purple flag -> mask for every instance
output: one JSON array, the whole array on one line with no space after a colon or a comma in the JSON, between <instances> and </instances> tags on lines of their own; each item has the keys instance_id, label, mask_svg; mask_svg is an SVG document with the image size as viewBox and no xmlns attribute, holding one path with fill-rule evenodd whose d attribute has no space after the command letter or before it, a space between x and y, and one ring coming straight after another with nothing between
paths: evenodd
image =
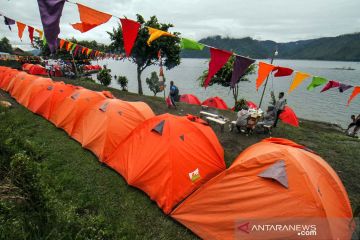
<instances>
[{"instance_id":1,"label":"purple flag","mask_svg":"<svg viewBox=\"0 0 360 240\"><path fill-rule=\"evenodd\" d=\"M321 91L322 92L324 92L332 88L339 87L340 87L340 83L336 81L332 80L330 80L327 84Z\"/></svg>"},{"instance_id":2,"label":"purple flag","mask_svg":"<svg viewBox=\"0 0 360 240\"><path fill-rule=\"evenodd\" d=\"M58 46L57 45L57 38L60 32L60 28L59 26L63 8L65 1L66 0L37 0L41 17L41 19L45 35L45 37L49 46L51 53L55 52Z\"/></svg>"},{"instance_id":3,"label":"purple flag","mask_svg":"<svg viewBox=\"0 0 360 240\"><path fill-rule=\"evenodd\" d=\"M231 88L234 88L236 83L238 82L240 77L245 73L249 66L255 62L255 60L247 58L240 56L236 56L236 58L233 65L233 70L231 80L231 85L230 83Z\"/></svg>"},{"instance_id":4,"label":"purple flag","mask_svg":"<svg viewBox=\"0 0 360 240\"><path fill-rule=\"evenodd\" d=\"M340 82L339 90L341 93L353 87L352 85L348 85L341 83Z\"/></svg>"},{"instance_id":5,"label":"purple flag","mask_svg":"<svg viewBox=\"0 0 360 240\"><path fill-rule=\"evenodd\" d=\"M77 46L75 47L73 55L76 56L78 51L79 51L80 46L79 45L75 45Z\"/></svg>"},{"instance_id":6,"label":"purple flag","mask_svg":"<svg viewBox=\"0 0 360 240\"><path fill-rule=\"evenodd\" d=\"M10 25L14 25L15 24L15 20L13 20L5 16L4 17L4 21L5 25L8 25L8 26L11 31L11 26Z\"/></svg>"}]
</instances>

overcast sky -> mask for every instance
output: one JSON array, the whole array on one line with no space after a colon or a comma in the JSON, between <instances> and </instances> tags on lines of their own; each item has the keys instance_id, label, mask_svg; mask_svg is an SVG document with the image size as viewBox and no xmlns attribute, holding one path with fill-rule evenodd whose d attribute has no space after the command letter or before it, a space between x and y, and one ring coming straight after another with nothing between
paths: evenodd
<instances>
[{"instance_id":1,"label":"overcast sky","mask_svg":"<svg viewBox=\"0 0 360 240\"><path fill-rule=\"evenodd\" d=\"M135 20L135 13L140 13L146 18L155 14L161 22L172 23L176 26L170 30L182 33L182 36L198 40L203 37L214 35L218 35L234 37L250 37L261 40L272 40L283 42L328 36L334 36L346 33L360 32L360 0L221 0L116 0L72 0L119 17L125 16ZM74 37L78 39L96 40L103 43L110 43L106 32L117 26L119 19L113 18L107 23L83 34L72 28L69 24L80 21L76 5L65 3L60 27L61 31L60 38L69 38ZM0 0L0 12L14 19L42 29L38 6L36 0ZM11 33L0 19L0 37L7 36L13 44L22 44L23 48L28 50L29 40L25 31L22 43L18 39L16 26Z\"/></svg>"}]
</instances>

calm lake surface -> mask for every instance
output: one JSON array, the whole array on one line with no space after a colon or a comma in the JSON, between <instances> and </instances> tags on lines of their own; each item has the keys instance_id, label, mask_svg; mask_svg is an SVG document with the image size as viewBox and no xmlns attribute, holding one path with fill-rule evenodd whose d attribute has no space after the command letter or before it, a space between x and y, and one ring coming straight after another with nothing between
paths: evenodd
<instances>
[{"instance_id":1,"label":"calm lake surface","mask_svg":"<svg viewBox=\"0 0 360 240\"><path fill-rule=\"evenodd\" d=\"M307 85L312 81L308 79L291 93L286 95L288 106L292 107L296 113L300 118L329 122L339 124L344 127L349 123L351 114L359 114L360 96L356 97L348 108L346 106L347 101L353 89L350 89L343 93L339 93L338 89L332 89L320 94L321 86L310 92L306 90ZM172 79L180 90L180 94L190 93L195 95L202 101L212 96L218 96L224 99L230 108L234 105L232 94L229 90L230 89L215 85L206 89L199 87L199 83L196 80L208 66L208 59L182 59L179 66L164 73L168 84ZM274 65L289 67L296 70L306 72L310 74L324 77L330 80L337 80L347 84L356 85L360 85L360 62L354 62L321 61L299 60L279 60L275 59ZM130 92L137 92L136 65L127 60L122 61L108 60L103 60L96 62L102 66L105 64L112 70L111 74L119 76L123 75L127 77L129 81L128 88ZM281 90L287 93L293 77L288 77L274 78L270 77L263 101L262 108L266 108L270 99L270 91L274 90L277 95ZM250 77L251 82L241 82L239 92L240 98L242 97L258 104L260 99L263 88L261 87L258 93L255 88L256 73ZM148 77L152 71L159 72L159 66L153 66L146 69L142 75L144 95L153 95L144 81ZM116 81L112 80L111 87L120 88ZM356 70L343 70L338 68L350 67ZM157 95L162 96L163 92Z\"/></svg>"}]
</instances>

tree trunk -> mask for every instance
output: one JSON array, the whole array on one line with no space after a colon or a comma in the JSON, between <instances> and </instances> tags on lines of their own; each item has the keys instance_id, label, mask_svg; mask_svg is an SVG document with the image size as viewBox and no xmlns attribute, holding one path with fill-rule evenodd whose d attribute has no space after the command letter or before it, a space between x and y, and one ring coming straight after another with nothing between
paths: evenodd
<instances>
[{"instance_id":1,"label":"tree trunk","mask_svg":"<svg viewBox=\"0 0 360 240\"><path fill-rule=\"evenodd\" d=\"M238 100L238 93L239 87L237 83L234 88L232 90L235 103L234 106L235 106Z\"/></svg>"},{"instance_id":2,"label":"tree trunk","mask_svg":"<svg viewBox=\"0 0 360 240\"><path fill-rule=\"evenodd\" d=\"M141 66L137 66L137 72L138 88L138 93L141 95L143 95L142 85L141 76L142 71L140 67Z\"/></svg>"}]
</instances>

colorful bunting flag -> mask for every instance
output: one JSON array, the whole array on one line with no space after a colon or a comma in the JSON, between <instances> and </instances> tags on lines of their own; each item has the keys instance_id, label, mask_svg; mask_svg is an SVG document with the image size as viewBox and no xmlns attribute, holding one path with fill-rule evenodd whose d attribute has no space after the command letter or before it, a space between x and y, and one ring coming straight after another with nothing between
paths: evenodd
<instances>
[{"instance_id":1,"label":"colorful bunting flag","mask_svg":"<svg viewBox=\"0 0 360 240\"><path fill-rule=\"evenodd\" d=\"M72 24L73 28L80 31L82 33L86 32L98 26L107 22L112 16L108 14L104 13L88 7L77 3L79 13L81 22L79 23Z\"/></svg>"},{"instance_id":2,"label":"colorful bunting flag","mask_svg":"<svg viewBox=\"0 0 360 240\"><path fill-rule=\"evenodd\" d=\"M273 71L275 72L274 77L281 77L288 76L292 75L293 71L294 70L289 68L283 67L278 66L276 67L275 67Z\"/></svg>"},{"instance_id":3,"label":"colorful bunting flag","mask_svg":"<svg viewBox=\"0 0 360 240\"><path fill-rule=\"evenodd\" d=\"M67 47L67 51L70 51L73 44L72 42L68 42Z\"/></svg>"},{"instance_id":4,"label":"colorful bunting flag","mask_svg":"<svg viewBox=\"0 0 360 240\"><path fill-rule=\"evenodd\" d=\"M26 26L26 25L20 22L16 22L18 29L18 35L20 39L21 41L22 39L23 33Z\"/></svg>"},{"instance_id":5,"label":"colorful bunting flag","mask_svg":"<svg viewBox=\"0 0 360 240\"><path fill-rule=\"evenodd\" d=\"M231 88L234 88L236 83L238 82L241 76L243 76L246 71L249 67L251 65L255 62L255 60L247 58L240 56L236 56L236 58L233 64L233 70L231 80Z\"/></svg>"},{"instance_id":6,"label":"colorful bunting flag","mask_svg":"<svg viewBox=\"0 0 360 240\"><path fill-rule=\"evenodd\" d=\"M39 38L42 39L43 35L43 31L39 30L40 29L35 29L35 30L38 34Z\"/></svg>"},{"instance_id":7,"label":"colorful bunting flag","mask_svg":"<svg viewBox=\"0 0 360 240\"><path fill-rule=\"evenodd\" d=\"M323 85L328 82L328 80L324 78L316 76L314 76L311 83L308 85L307 90L310 91L311 91L317 87Z\"/></svg>"},{"instance_id":8,"label":"colorful bunting flag","mask_svg":"<svg viewBox=\"0 0 360 240\"><path fill-rule=\"evenodd\" d=\"M202 44L197 42L197 41L185 38L181 38L181 40L180 45L182 49L197 50L204 50L202 49L206 46Z\"/></svg>"},{"instance_id":9,"label":"colorful bunting flag","mask_svg":"<svg viewBox=\"0 0 360 240\"><path fill-rule=\"evenodd\" d=\"M76 47L75 47L73 55L76 56L80 47L80 46L76 44Z\"/></svg>"},{"instance_id":10,"label":"colorful bunting flag","mask_svg":"<svg viewBox=\"0 0 360 240\"><path fill-rule=\"evenodd\" d=\"M87 48L85 47L83 47L81 53L82 51L82 54L86 53L84 52L87 51Z\"/></svg>"},{"instance_id":11,"label":"colorful bunting flag","mask_svg":"<svg viewBox=\"0 0 360 240\"><path fill-rule=\"evenodd\" d=\"M45 36L44 36L42 40L43 40L43 45L44 47L47 43L47 40Z\"/></svg>"},{"instance_id":12,"label":"colorful bunting flag","mask_svg":"<svg viewBox=\"0 0 360 240\"><path fill-rule=\"evenodd\" d=\"M129 19L123 18L120 19L121 22L123 34L124 47L127 58L128 57L132 54L131 53L132 49L138 35L138 32L141 26L141 24L135 21Z\"/></svg>"},{"instance_id":13,"label":"colorful bunting flag","mask_svg":"<svg viewBox=\"0 0 360 240\"><path fill-rule=\"evenodd\" d=\"M348 85L341 83L340 84L339 88L339 92L341 92L341 93L353 87L352 85Z\"/></svg>"},{"instance_id":14,"label":"colorful bunting flag","mask_svg":"<svg viewBox=\"0 0 360 240\"><path fill-rule=\"evenodd\" d=\"M204 82L204 87L206 88L209 84L211 80L211 79L227 62L232 55L234 53L214 48L210 48L211 60L210 58L209 66L208 75L205 81Z\"/></svg>"},{"instance_id":15,"label":"colorful bunting flag","mask_svg":"<svg viewBox=\"0 0 360 240\"><path fill-rule=\"evenodd\" d=\"M160 37L165 36L174 37L176 36L172 34L161 30L149 27L148 28L148 29L150 36L148 40L147 39L147 44L150 46L152 42L159 38Z\"/></svg>"},{"instance_id":16,"label":"colorful bunting flag","mask_svg":"<svg viewBox=\"0 0 360 240\"><path fill-rule=\"evenodd\" d=\"M34 29L33 27L29 26L28 27L29 38L31 42L31 44L33 44Z\"/></svg>"},{"instance_id":17,"label":"colorful bunting flag","mask_svg":"<svg viewBox=\"0 0 360 240\"><path fill-rule=\"evenodd\" d=\"M311 75L306 73L300 72L296 72L296 74L292 82L288 92L289 93L291 92L300 85L303 81L311 76Z\"/></svg>"},{"instance_id":18,"label":"colorful bunting flag","mask_svg":"<svg viewBox=\"0 0 360 240\"><path fill-rule=\"evenodd\" d=\"M354 89L351 95L348 100L347 105L348 106L349 106L351 101L360 93L360 86L356 86L355 88L354 86Z\"/></svg>"},{"instance_id":19,"label":"colorful bunting flag","mask_svg":"<svg viewBox=\"0 0 360 240\"><path fill-rule=\"evenodd\" d=\"M60 32L60 28L59 26L63 8L65 1L66 0L54 0L50 1L46 0L37 0L38 2L39 9L42 23L45 34L45 37L48 42L48 45L52 54L53 53L55 52L57 48L57 39Z\"/></svg>"},{"instance_id":20,"label":"colorful bunting flag","mask_svg":"<svg viewBox=\"0 0 360 240\"><path fill-rule=\"evenodd\" d=\"M8 26L10 31L11 31L11 25L14 25L15 24L15 20L13 20L5 16L4 17L4 21L5 25L7 25Z\"/></svg>"},{"instance_id":21,"label":"colorful bunting flag","mask_svg":"<svg viewBox=\"0 0 360 240\"><path fill-rule=\"evenodd\" d=\"M256 80L256 90L260 89L259 88L265 80L273 70L276 67L272 65L264 62L259 62L258 72L258 76Z\"/></svg>"},{"instance_id":22,"label":"colorful bunting flag","mask_svg":"<svg viewBox=\"0 0 360 240\"><path fill-rule=\"evenodd\" d=\"M87 53L85 54L89 55L92 51L93 50L88 48L87 51Z\"/></svg>"},{"instance_id":23,"label":"colorful bunting flag","mask_svg":"<svg viewBox=\"0 0 360 240\"><path fill-rule=\"evenodd\" d=\"M339 87L340 87L340 83L336 81L330 80L327 84L321 91L322 92L324 92L332 88Z\"/></svg>"},{"instance_id":24,"label":"colorful bunting flag","mask_svg":"<svg viewBox=\"0 0 360 240\"><path fill-rule=\"evenodd\" d=\"M60 44L59 45L60 49L62 49L66 41L64 39L60 39Z\"/></svg>"},{"instance_id":25,"label":"colorful bunting flag","mask_svg":"<svg viewBox=\"0 0 360 240\"><path fill-rule=\"evenodd\" d=\"M74 51L75 47L76 49L77 44L73 44L71 50L72 51Z\"/></svg>"}]
</instances>

